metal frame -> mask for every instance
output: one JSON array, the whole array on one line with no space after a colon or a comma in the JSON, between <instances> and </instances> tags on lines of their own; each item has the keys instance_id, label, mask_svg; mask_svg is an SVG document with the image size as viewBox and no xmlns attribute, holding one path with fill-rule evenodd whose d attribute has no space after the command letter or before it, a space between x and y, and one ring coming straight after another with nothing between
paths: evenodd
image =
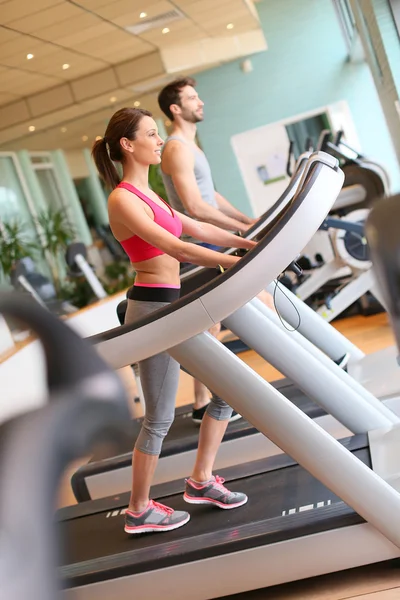
<instances>
[{"instance_id":1,"label":"metal frame","mask_svg":"<svg viewBox=\"0 0 400 600\"><path fill-rule=\"evenodd\" d=\"M400 495L343 446L308 418L208 333L202 333L170 350L170 354L203 381L228 398L230 403L267 436L363 517L368 523L333 530L175 566L64 590L64 597L79 600L105 600L110 597L126 600L131 597L133 588L139 597L156 597L162 593L164 600L175 600L177 577L181 583L200 577L206 581L197 591L196 599L202 600L228 593L235 593L388 559L400 556L400 524L397 517L400 506ZM233 570L240 568L240 581L231 579ZM268 565L266 569L259 569L261 563Z\"/></svg>"},{"instance_id":2,"label":"metal frame","mask_svg":"<svg viewBox=\"0 0 400 600\"><path fill-rule=\"evenodd\" d=\"M328 356L334 360L340 359L345 353L349 353L349 363L362 359L366 355L362 351L331 325L288 289L275 280L265 288L273 296L278 314L298 332Z\"/></svg>"},{"instance_id":3,"label":"metal frame","mask_svg":"<svg viewBox=\"0 0 400 600\"><path fill-rule=\"evenodd\" d=\"M400 523L398 516L400 509L400 495L394 489L354 456L336 440L312 421L301 411L208 333L203 333L180 344L176 347L169 350L171 356L224 399L260 431L350 506L362 517L369 522L389 540L400 548ZM349 402L348 411L354 410L354 403ZM379 512L375 503L379 497Z\"/></svg>"},{"instance_id":4,"label":"metal frame","mask_svg":"<svg viewBox=\"0 0 400 600\"><path fill-rule=\"evenodd\" d=\"M376 428L395 423L400 423L399 419L391 410L386 408L382 403L302 336L287 332L280 325L278 317L259 300L255 298L226 319L227 326L250 347L282 373L294 381L306 395L317 403L354 433L366 432ZM359 413L357 407L361 407Z\"/></svg>"}]
</instances>

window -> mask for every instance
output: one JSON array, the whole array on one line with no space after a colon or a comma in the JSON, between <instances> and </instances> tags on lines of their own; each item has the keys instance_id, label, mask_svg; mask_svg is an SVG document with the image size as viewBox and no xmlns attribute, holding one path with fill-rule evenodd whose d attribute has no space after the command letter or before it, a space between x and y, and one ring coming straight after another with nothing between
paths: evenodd
<instances>
[{"instance_id":1,"label":"window","mask_svg":"<svg viewBox=\"0 0 400 600\"><path fill-rule=\"evenodd\" d=\"M400 0L389 0L389 2L393 16L397 29L400 38Z\"/></svg>"},{"instance_id":2,"label":"window","mask_svg":"<svg viewBox=\"0 0 400 600\"><path fill-rule=\"evenodd\" d=\"M344 37L349 53L351 53L357 34L356 25L354 15L351 8L349 0L333 0L334 5Z\"/></svg>"}]
</instances>

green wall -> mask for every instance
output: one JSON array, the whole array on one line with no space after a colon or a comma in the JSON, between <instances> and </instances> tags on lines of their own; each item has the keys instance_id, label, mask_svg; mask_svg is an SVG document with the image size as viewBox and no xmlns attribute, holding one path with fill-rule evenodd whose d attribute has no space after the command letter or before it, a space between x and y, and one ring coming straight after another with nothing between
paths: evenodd
<instances>
[{"instance_id":1,"label":"green wall","mask_svg":"<svg viewBox=\"0 0 400 600\"><path fill-rule=\"evenodd\" d=\"M400 188L400 172L376 90L368 67L365 63L352 64L347 61L347 51L331 0L264 0L256 5L269 49L252 57L253 71L246 74L240 70L240 61L232 62L221 67L200 73L196 76L199 95L205 103L205 120L199 127L199 137L210 162L217 189L238 207L250 213L250 207L246 192L230 142L231 137L238 133L316 109L346 99L350 108L362 149L365 154L382 162L389 171L395 192Z\"/></svg>"}]
</instances>

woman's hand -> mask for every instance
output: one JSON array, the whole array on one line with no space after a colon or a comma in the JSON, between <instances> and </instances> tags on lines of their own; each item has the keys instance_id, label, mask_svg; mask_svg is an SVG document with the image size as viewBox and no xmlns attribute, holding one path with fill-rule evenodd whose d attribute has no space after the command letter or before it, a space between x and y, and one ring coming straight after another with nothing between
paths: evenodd
<instances>
[{"instance_id":1,"label":"woman's hand","mask_svg":"<svg viewBox=\"0 0 400 600\"><path fill-rule=\"evenodd\" d=\"M238 238L241 239L241 245L236 247L250 250L251 249L257 245L257 242L256 242L252 240L248 240L244 238Z\"/></svg>"}]
</instances>

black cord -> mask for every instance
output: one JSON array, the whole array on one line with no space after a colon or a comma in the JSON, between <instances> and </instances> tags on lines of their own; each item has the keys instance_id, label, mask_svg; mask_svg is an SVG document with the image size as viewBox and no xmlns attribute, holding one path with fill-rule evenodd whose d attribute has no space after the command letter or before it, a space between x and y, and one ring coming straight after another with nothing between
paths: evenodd
<instances>
[{"instance_id":1,"label":"black cord","mask_svg":"<svg viewBox=\"0 0 400 600\"><path fill-rule=\"evenodd\" d=\"M284 289L285 286L280 284L279 278L277 278L275 282L275 287L273 295L273 300L275 309L278 316L283 326L287 331L292 332L296 332L300 328L301 322L301 318L300 314L298 310L294 304L285 292ZM276 303L276 291L278 287L279 284L280 286L279 290L280 289L281 291L293 306L298 316L298 326L292 329L288 328L282 318L277 308Z\"/></svg>"}]
</instances>

